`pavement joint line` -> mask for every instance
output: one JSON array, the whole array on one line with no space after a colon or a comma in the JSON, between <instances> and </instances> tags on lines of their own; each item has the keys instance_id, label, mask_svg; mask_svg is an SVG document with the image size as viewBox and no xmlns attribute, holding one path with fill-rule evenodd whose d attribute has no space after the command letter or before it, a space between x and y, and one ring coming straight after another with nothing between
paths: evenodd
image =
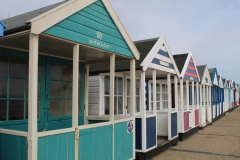
<instances>
[{"instance_id":1,"label":"pavement joint line","mask_svg":"<svg viewBox=\"0 0 240 160\"><path fill-rule=\"evenodd\" d=\"M214 134L207 134L201 133L197 133L197 135L206 135L219 136L223 136L236 137L240 137L240 136L228 135Z\"/></svg>"},{"instance_id":2,"label":"pavement joint line","mask_svg":"<svg viewBox=\"0 0 240 160\"><path fill-rule=\"evenodd\" d=\"M214 155L219 156L224 156L229 157L240 158L240 156L230 154L228 155L214 153L210 152L198 151L189 150L175 149L170 149L168 150L183 152L197 153L202 154Z\"/></svg>"}]
</instances>

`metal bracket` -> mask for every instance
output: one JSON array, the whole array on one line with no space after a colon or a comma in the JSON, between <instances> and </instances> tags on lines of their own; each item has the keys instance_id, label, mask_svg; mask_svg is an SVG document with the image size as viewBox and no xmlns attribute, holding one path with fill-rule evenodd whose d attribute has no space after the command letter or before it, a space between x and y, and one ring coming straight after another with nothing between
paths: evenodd
<instances>
[{"instance_id":1,"label":"metal bracket","mask_svg":"<svg viewBox=\"0 0 240 160\"><path fill-rule=\"evenodd\" d=\"M79 140L79 129L77 128L75 128L75 140Z\"/></svg>"}]
</instances>

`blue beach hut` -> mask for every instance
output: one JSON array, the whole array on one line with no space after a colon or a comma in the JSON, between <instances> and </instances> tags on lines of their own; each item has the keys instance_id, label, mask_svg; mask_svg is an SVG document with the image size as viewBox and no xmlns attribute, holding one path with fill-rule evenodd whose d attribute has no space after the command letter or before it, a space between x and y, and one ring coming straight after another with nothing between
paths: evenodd
<instances>
[{"instance_id":1,"label":"blue beach hut","mask_svg":"<svg viewBox=\"0 0 240 160\"><path fill-rule=\"evenodd\" d=\"M224 82L222 76L223 75L219 75L217 76L218 78L219 86L218 90L219 98L219 115L221 118L224 114L225 107L224 106Z\"/></svg>"},{"instance_id":2,"label":"blue beach hut","mask_svg":"<svg viewBox=\"0 0 240 160\"><path fill-rule=\"evenodd\" d=\"M115 111L114 104L116 103L114 93L115 61L126 59L130 64L129 79L131 86L129 93L130 97L135 97L135 60L139 59L140 54L131 40L111 5L108 0L75 0L71 1L65 1L32 11L18 16L3 20L8 27L4 32L4 36L0 38L0 143L0 159L10 159L47 160L58 159L62 160L71 159L135 159L135 133L133 127L135 124L135 111L133 107L128 117L116 121L114 113ZM109 88L109 99L106 103L109 107L109 115L107 121L93 124L88 124L86 117L89 106L88 100L89 68L89 64L108 61L110 63ZM135 98L129 98L130 106L135 106Z\"/></svg>"},{"instance_id":3,"label":"blue beach hut","mask_svg":"<svg viewBox=\"0 0 240 160\"><path fill-rule=\"evenodd\" d=\"M0 36L3 36L4 30L6 27L6 26L0 19Z\"/></svg>"}]
</instances>

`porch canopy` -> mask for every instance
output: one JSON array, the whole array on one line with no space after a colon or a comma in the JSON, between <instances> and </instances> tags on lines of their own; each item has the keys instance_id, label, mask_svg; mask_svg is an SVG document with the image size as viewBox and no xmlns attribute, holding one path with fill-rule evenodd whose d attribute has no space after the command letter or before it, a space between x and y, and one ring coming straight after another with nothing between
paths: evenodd
<instances>
[{"instance_id":1,"label":"porch canopy","mask_svg":"<svg viewBox=\"0 0 240 160\"><path fill-rule=\"evenodd\" d=\"M130 61L131 69L130 73L131 81L131 85L135 87L135 69L135 61L140 55L127 33L108 0L72 0L70 1L65 1L30 12L14 17L2 21L9 27L4 31L5 35L0 38L0 53L11 52L11 55L25 53L29 55L28 74L28 128L28 132L17 131L0 129L0 133L12 134L27 137L28 143L28 147L27 152L22 154L28 154L27 159L37 159L37 157L47 155L47 153L38 153L39 141L40 137L74 131L75 135L75 140L78 140L80 130L78 117L79 101L79 68L81 62L87 66L82 66L86 72L86 77L88 77L89 65L98 62L103 62L110 61L110 115L109 122L104 125L114 125L114 85L115 61L126 59ZM53 57L72 61L72 121L71 128L59 131L51 131L38 133L38 68L38 64L40 59L40 55L49 57ZM87 101L88 97L87 90L88 82L83 78L82 88L86 87L82 95L83 106L81 106L84 113L84 105L86 106L85 111L88 107ZM75 158L80 156L76 150L78 147L78 143L75 142L75 152L70 153L75 154ZM130 93L133 98L135 95L135 88L133 87ZM134 109L129 120L134 121ZM135 106L135 101L132 97L131 106ZM132 152L135 143L131 142L131 150ZM108 153L114 157L115 150ZM127 159L135 157L133 151L131 155ZM92 127L100 127L100 123ZM69 151L67 156L71 156ZM88 126L84 128L92 128ZM81 146L79 141L79 148Z\"/></svg>"}]
</instances>

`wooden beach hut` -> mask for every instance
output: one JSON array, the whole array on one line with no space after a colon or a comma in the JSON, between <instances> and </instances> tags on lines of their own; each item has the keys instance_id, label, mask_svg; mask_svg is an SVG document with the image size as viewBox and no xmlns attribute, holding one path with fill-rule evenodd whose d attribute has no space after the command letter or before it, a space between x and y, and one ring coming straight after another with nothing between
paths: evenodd
<instances>
[{"instance_id":1,"label":"wooden beach hut","mask_svg":"<svg viewBox=\"0 0 240 160\"><path fill-rule=\"evenodd\" d=\"M0 159L7 159L50 160L57 159L61 160L72 159L135 159L135 133L133 128L135 124L135 108L131 108L130 116L120 119L116 119L114 105L116 101L114 92L116 92L115 85L115 62L125 59L130 62L130 69L129 76L131 87L129 93L130 97L135 97L135 61L140 57L139 53L134 44L131 40L111 5L108 0L73 0L69 1L65 1L10 18L2 21L9 27L4 32L4 36L0 38L0 151ZM110 63L109 86L109 101L106 103L109 107L108 121L102 123L88 124L86 120L89 106L88 99L89 64L107 61ZM129 107L135 106L135 98L130 98Z\"/></svg>"},{"instance_id":2,"label":"wooden beach hut","mask_svg":"<svg viewBox=\"0 0 240 160\"><path fill-rule=\"evenodd\" d=\"M225 107L224 106L224 84L223 80L222 75L218 75L217 77L218 77L219 86L218 90L219 98L219 115L221 118L224 114Z\"/></svg>"},{"instance_id":3,"label":"wooden beach hut","mask_svg":"<svg viewBox=\"0 0 240 160\"><path fill-rule=\"evenodd\" d=\"M158 38L136 41L135 44L141 55L140 60L136 62L136 105L135 109L136 123L135 127L136 145L136 154L137 158L142 158L147 159L173 145L178 143L178 123L177 119L178 115L178 108L177 99L173 100L171 99L173 91L177 86L177 81L179 74L177 67L164 37L162 36ZM89 114L87 117L88 121L106 121L106 115L108 112L108 108L102 108L103 104L108 100L106 91L109 85L109 63L99 64L90 65L89 100ZM115 98L118 99L115 107L118 112L115 112L116 117L128 117L131 110L129 107L129 90L132 86L129 82L129 61L124 60L122 61L116 62L115 67L116 74L115 75L115 82L119 85L115 86L122 92L115 93ZM94 96L96 92L100 94ZM174 86L170 85L173 81Z\"/></svg>"},{"instance_id":4,"label":"wooden beach hut","mask_svg":"<svg viewBox=\"0 0 240 160\"><path fill-rule=\"evenodd\" d=\"M4 30L6 27L6 26L0 19L0 36L3 36L4 32Z\"/></svg>"},{"instance_id":5,"label":"wooden beach hut","mask_svg":"<svg viewBox=\"0 0 240 160\"><path fill-rule=\"evenodd\" d=\"M225 79L223 79L224 94L224 112L225 114L228 110L229 106L227 105L229 104L228 97L228 90L229 88L228 81L225 77Z\"/></svg>"},{"instance_id":6,"label":"wooden beach hut","mask_svg":"<svg viewBox=\"0 0 240 160\"><path fill-rule=\"evenodd\" d=\"M179 88L180 92L179 97L180 101L179 106L179 117L178 121L179 125L179 136L180 140L183 140L190 135L193 134L198 131L199 127L199 76L193 57L192 53L190 52L186 54L173 55L174 59L180 72L180 86ZM189 86L189 82L191 83Z\"/></svg>"},{"instance_id":7,"label":"wooden beach hut","mask_svg":"<svg viewBox=\"0 0 240 160\"><path fill-rule=\"evenodd\" d=\"M212 83L211 91L212 99L211 97L212 103L212 120L214 121L218 119L220 114L219 99L220 99L219 96L219 83L217 75L218 75L217 70L217 68L213 68L209 69L209 71Z\"/></svg>"},{"instance_id":8,"label":"wooden beach hut","mask_svg":"<svg viewBox=\"0 0 240 160\"><path fill-rule=\"evenodd\" d=\"M202 66L197 66L197 68L199 75L200 79L199 90L199 99L200 97L199 106L199 112L200 118L199 127L202 128L212 122L212 116L211 99L211 88L212 84L210 75L208 69L207 65L200 65Z\"/></svg>"},{"instance_id":9,"label":"wooden beach hut","mask_svg":"<svg viewBox=\"0 0 240 160\"><path fill-rule=\"evenodd\" d=\"M227 80L228 84L228 110L229 112L232 108L232 80Z\"/></svg>"}]
</instances>

